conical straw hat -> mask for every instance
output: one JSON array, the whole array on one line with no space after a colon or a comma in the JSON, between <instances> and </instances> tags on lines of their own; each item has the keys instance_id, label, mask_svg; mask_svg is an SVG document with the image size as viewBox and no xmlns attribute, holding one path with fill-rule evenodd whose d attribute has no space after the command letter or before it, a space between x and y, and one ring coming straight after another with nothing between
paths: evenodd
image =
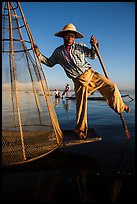
<instances>
[{"instance_id":1,"label":"conical straw hat","mask_svg":"<svg viewBox=\"0 0 137 204\"><path fill-rule=\"evenodd\" d=\"M63 29L64 30L58 31L60 32L55 33L55 36L59 37L63 37L65 32L70 31L74 32L75 34L75 38L83 38L84 37L80 32L76 30L76 27L72 24L71 23L66 25L65 25Z\"/></svg>"}]
</instances>

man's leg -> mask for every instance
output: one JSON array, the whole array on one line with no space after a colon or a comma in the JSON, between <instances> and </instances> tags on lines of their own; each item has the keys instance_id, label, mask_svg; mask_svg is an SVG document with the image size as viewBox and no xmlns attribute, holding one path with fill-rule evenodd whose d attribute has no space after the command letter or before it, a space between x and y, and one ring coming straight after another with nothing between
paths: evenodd
<instances>
[{"instance_id":1,"label":"man's leg","mask_svg":"<svg viewBox=\"0 0 137 204\"><path fill-rule=\"evenodd\" d=\"M93 87L99 91L104 98L108 104L114 111L118 113L122 113L124 110L129 113L130 109L123 101L120 93L116 85L108 79L100 74L99 75L96 71L93 76L91 81L88 86L88 91L90 94L90 89L93 90Z\"/></svg>"},{"instance_id":2,"label":"man's leg","mask_svg":"<svg viewBox=\"0 0 137 204\"><path fill-rule=\"evenodd\" d=\"M87 87L83 86L83 84L82 84L78 81L77 81L73 84L75 84L75 88L76 100L76 122L75 131L78 133L82 132L83 133L85 134L83 135L87 135Z\"/></svg>"},{"instance_id":3,"label":"man's leg","mask_svg":"<svg viewBox=\"0 0 137 204\"><path fill-rule=\"evenodd\" d=\"M69 91L67 89L66 93L66 97L70 96L69 95Z\"/></svg>"},{"instance_id":4,"label":"man's leg","mask_svg":"<svg viewBox=\"0 0 137 204\"><path fill-rule=\"evenodd\" d=\"M76 125L75 129L77 133L78 132L82 131L83 134L87 136L88 127L87 118L87 105L88 89L88 85L91 80L92 76L93 76L94 72L91 68L90 70L86 72L77 78L73 80L75 86L76 102ZM93 86L93 90L94 92L94 88Z\"/></svg>"}]
</instances>

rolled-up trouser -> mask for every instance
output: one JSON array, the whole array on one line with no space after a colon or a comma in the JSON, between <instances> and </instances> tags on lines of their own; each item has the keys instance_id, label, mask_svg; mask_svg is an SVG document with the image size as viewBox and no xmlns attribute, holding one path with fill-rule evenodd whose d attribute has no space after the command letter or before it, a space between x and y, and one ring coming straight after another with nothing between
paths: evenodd
<instances>
[{"instance_id":1,"label":"rolled-up trouser","mask_svg":"<svg viewBox=\"0 0 137 204\"><path fill-rule=\"evenodd\" d=\"M75 92L76 96L76 125L75 129L76 131L80 130L85 132L86 135L87 133L88 126L87 121L87 99L90 94L96 90L98 90L100 93L104 98L108 104L116 113L120 113L124 111L124 104L119 91L116 85L108 79L100 74L96 72L91 68L83 74L78 77L74 79L73 78Z\"/></svg>"}]
</instances>

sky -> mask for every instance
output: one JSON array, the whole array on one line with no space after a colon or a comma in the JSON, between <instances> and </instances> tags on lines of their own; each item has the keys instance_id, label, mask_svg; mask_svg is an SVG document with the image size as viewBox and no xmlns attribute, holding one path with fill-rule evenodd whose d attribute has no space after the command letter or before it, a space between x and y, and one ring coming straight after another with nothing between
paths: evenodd
<instances>
[{"instance_id":1,"label":"sky","mask_svg":"<svg viewBox=\"0 0 137 204\"><path fill-rule=\"evenodd\" d=\"M22 8L35 42L38 46L41 53L45 55L46 57L50 57L55 48L63 44L63 39L54 35L57 32L63 29L64 26L69 23L73 23L76 27L76 29L84 35L84 38L79 39L75 39L75 41L85 43L90 49L90 43L89 43L91 35L94 35L97 39L99 43L99 51L107 71L109 78L117 85L120 90L135 89L135 2L20 2ZM54 67L50 68L45 65L43 65L47 81L51 90L55 88L62 89L67 84L65 83L70 83L71 90L74 88L72 80L67 77L63 69L60 65L55 65ZM104 75L102 68L98 59L92 60L87 58L94 70Z\"/></svg>"}]
</instances>

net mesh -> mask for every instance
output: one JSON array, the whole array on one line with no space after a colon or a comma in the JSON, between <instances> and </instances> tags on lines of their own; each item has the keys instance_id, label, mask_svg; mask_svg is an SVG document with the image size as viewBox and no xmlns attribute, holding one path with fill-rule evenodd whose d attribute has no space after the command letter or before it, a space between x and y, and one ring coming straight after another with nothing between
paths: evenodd
<instances>
[{"instance_id":1,"label":"net mesh","mask_svg":"<svg viewBox=\"0 0 137 204\"><path fill-rule=\"evenodd\" d=\"M5 165L17 164L31 161L32 160L37 159L48 154L55 149L62 143L63 137L58 121L52 100L51 95L43 68L36 55L33 49L34 41L20 4L19 2L3 2L2 9L2 163Z\"/></svg>"}]
</instances>

